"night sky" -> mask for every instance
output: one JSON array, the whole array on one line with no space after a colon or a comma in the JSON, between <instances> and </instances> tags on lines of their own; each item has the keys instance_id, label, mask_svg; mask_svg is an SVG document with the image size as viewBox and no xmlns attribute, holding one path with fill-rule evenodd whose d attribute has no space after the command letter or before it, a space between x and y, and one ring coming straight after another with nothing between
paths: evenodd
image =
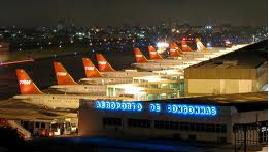
<instances>
[{"instance_id":1,"label":"night sky","mask_svg":"<svg viewBox=\"0 0 269 152\"><path fill-rule=\"evenodd\" d=\"M13 25L11 24L28 26L49 25L55 25L59 20L64 19L68 22L72 22L76 25L100 25L104 26L111 25L118 25L126 23L133 24L157 24L163 21L177 21L180 23L188 23L194 25L203 25L208 23L213 24L219 24L226 23L234 25L267 25L267 0L1 0L0 21L0 25Z\"/></svg>"}]
</instances>

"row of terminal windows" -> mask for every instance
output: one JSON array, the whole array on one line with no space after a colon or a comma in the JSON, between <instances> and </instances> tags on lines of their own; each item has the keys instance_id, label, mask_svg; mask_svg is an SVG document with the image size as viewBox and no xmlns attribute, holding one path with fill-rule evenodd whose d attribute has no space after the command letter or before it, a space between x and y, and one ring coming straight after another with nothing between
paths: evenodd
<instances>
[{"instance_id":1,"label":"row of terminal windows","mask_svg":"<svg viewBox=\"0 0 269 152\"><path fill-rule=\"evenodd\" d=\"M176 130L186 131L205 132L212 132L225 133L227 132L227 128L226 124L222 124L204 123L194 123L186 122L168 121L158 120L154 120L153 123L153 127L156 129ZM146 119L128 119L128 127L131 128L150 128L151 126L151 121ZM108 126L121 127L123 126L123 122L121 118L117 118L107 117L108 118L103 118L103 126Z\"/></svg>"},{"instance_id":2,"label":"row of terminal windows","mask_svg":"<svg viewBox=\"0 0 269 152\"><path fill-rule=\"evenodd\" d=\"M188 131L205 132L214 132L225 133L227 132L227 128L226 124L222 124L204 123L198 123L182 122L170 121L154 120L154 128L160 129L177 130Z\"/></svg>"},{"instance_id":3,"label":"row of terminal windows","mask_svg":"<svg viewBox=\"0 0 269 152\"><path fill-rule=\"evenodd\" d=\"M150 128L150 120L144 119L128 119L128 127L133 128Z\"/></svg>"},{"instance_id":4,"label":"row of terminal windows","mask_svg":"<svg viewBox=\"0 0 269 152\"><path fill-rule=\"evenodd\" d=\"M110 118L103 118L103 126L116 126L121 127L123 123L122 124L122 119L120 118L114 118L108 117Z\"/></svg>"}]
</instances>

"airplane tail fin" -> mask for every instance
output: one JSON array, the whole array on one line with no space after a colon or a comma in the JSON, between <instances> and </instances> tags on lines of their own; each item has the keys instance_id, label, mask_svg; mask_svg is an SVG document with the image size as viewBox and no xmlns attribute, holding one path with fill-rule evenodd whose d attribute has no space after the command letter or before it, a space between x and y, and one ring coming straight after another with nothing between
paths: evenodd
<instances>
[{"instance_id":1,"label":"airplane tail fin","mask_svg":"<svg viewBox=\"0 0 269 152\"><path fill-rule=\"evenodd\" d=\"M196 39L197 51L202 52L207 52L208 50L207 49L200 40L201 39L196 38L198 39Z\"/></svg>"},{"instance_id":2,"label":"airplane tail fin","mask_svg":"<svg viewBox=\"0 0 269 152\"><path fill-rule=\"evenodd\" d=\"M102 54L96 54L96 56L98 64L98 68L100 72L111 72L115 71L107 61Z\"/></svg>"},{"instance_id":3,"label":"airplane tail fin","mask_svg":"<svg viewBox=\"0 0 269 152\"><path fill-rule=\"evenodd\" d=\"M169 46L169 53L170 57L180 57L181 55L181 50L174 41L173 43L170 43Z\"/></svg>"},{"instance_id":4,"label":"airplane tail fin","mask_svg":"<svg viewBox=\"0 0 269 152\"><path fill-rule=\"evenodd\" d=\"M191 52L194 50L192 48L188 46L185 38L183 38L181 42L182 51L185 52Z\"/></svg>"},{"instance_id":5,"label":"airplane tail fin","mask_svg":"<svg viewBox=\"0 0 269 152\"><path fill-rule=\"evenodd\" d=\"M89 58L82 58L82 60L83 64L86 77L90 78L93 77L102 77L101 73L100 73L93 63Z\"/></svg>"},{"instance_id":6,"label":"airplane tail fin","mask_svg":"<svg viewBox=\"0 0 269 152\"><path fill-rule=\"evenodd\" d=\"M151 46L148 46L149 59L150 58L152 60L163 60L163 58L159 55L157 51L154 47L150 45Z\"/></svg>"},{"instance_id":7,"label":"airplane tail fin","mask_svg":"<svg viewBox=\"0 0 269 152\"><path fill-rule=\"evenodd\" d=\"M21 94L39 94L43 93L43 92L39 90L39 89L35 84L30 77L26 72L25 70L21 69L17 69L15 70L17 78L19 83Z\"/></svg>"},{"instance_id":8,"label":"airplane tail fin","mask_svg":"<svg viewBox=\"0 0 269 152\"><path fill-rule=\"evenodd\" d=\"M56 75L58 85L77 85L77 84L72 77L66 70L62 64L61 62L54 62L54 67Z\"/></svg>"},{"instance_id":9,"label":"airplane tail fin","mask_svg":"<svg viewBox=\"0 0 269 152\"><path fill-rule=\"evenodd\" d=\"M134 52L136 61L136 63L143 63L148 62L148 61L139 48L134 48Z\"/></svg>"}]
</instances>

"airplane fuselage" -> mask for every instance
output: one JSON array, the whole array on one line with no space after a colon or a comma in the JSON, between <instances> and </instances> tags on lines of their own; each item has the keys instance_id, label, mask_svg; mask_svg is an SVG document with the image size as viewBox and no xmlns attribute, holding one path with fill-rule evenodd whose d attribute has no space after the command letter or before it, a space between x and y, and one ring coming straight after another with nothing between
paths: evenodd
<instances>
[{"instance_id":1,"label":"airplane fuselage","mask_svg":"<svg viewBox=\"0 0 269 152\"><path fill-rule=\"evenodd\" d=\"M50 89L56 90L61 92L68 93L83 94L90 95L105 96L106 94L106 85L57 85L55 86L51 86Z\"/></svg>"},{"instance_id":2,"label":"airplane fuselage","mask_svg":"<svg viewBox=\"0 0 269 152\"><path fill-rule=\"evenodd\" d=\"M126 98L113 97L97 96L89 96L81 95L59 94L30 94L26 95L22 95L14 96L13 99L19 100L23 102L29 103L35 105L46 107L52 109L60 108L71 109L76 109L79 107L79 103L80 99L95 100L101 99L106 100L129 100Z\"/></svg>"}]
</instances>

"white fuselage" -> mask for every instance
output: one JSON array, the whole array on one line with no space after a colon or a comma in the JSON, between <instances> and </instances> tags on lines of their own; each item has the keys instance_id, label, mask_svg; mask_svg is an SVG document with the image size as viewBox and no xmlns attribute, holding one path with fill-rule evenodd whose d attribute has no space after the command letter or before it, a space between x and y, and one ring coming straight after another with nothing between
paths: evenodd
<instances>
[{"instance_id":1,"label":"white fuselage","mask_svg":"<svg viewBox=\"0 0 269 152\"><path fill-rule=\"evenodd\" d=\"M70 109L76 109L79 107L79 103L80 99L96 100L100 99L107 100L133 100L131 99L116 97L97 96L93 96L77 95L66 94L30 94L26 95L22 95L14 96L13 99L20 100L20 101L36 105L41 106L42 106L53 109L59 108Z\"/></svg>"},{"instance_id":2,"label":"white fuselage","mask_svg":"<svg viewBox=\"0 0 269 152\"><path fill-rule=\"evenodd\" d=\"M105 96L106 94L106 85L55 85L57 86L53 86L49 87L50 89L55 90L66 93L83 94L89 95L100 96Z\"/></svg>"},{"instance_id":3,"label":"white fuselage","mask_svg":"<svg viewBox=\"0 0 269 152\"><path fill-rule=\"evenodd\" d=\"M199 58L203 59L203 58L207 60L210 59L218 57L232 52L243 47L247 46L247 44L244 44L240 45L234 45L231 47L230 48L220 47L207 48L206 52L198 50L196 50L193 52L183 52L183 58L190 59L195 59Z\"/></svg>"},{"instance_id":4,"label":"white fuselage","mask_svg":"<svg viewBox=\"0 0 269 152\"><path fill-rule=\"evenodd\" d=\"M116 71L114 72L105 72L101 73L102 75L102 77L85 78L81 78L79 81L80 83L90 85L107 85L120 84L124 84L133 83L133 78L136 77L151 76L156 74L149 72L145 72L127 71Z\"/></svg>"},{"instance_id":5,"label":"white fuselage","mask_svg":"<svg viewBox=\"0 0 269 152\"><path fill-rule=\"evenodd\" d=\"M195 64L214 58L233 52L235 50L243 47L247 45L245 44L243 45L234 45L233 47L229 48L210 48L206 51L208 52L197 51L199 50L192 52L183 52L183 53L182 57L178 58L170 59L166 59L158 61L151 61L144 63L134 63L133 66L139 69L147 71L157 71L161 70L174 69L181 70L186 68L190 66L191 65Z\"/></svg>"},{"instance_id":6,"label":"white fuselage","mask_svg":"<svg viewBox=\"0 0 269 152\"><path fill-rule=\"evenodd\" d=\"M182 70L190 66L191 65L198 63L204 60L192 59L186 59L180 58L176 59L172 59L168 58L170 59L166 59L158 61L151 61L144 63L134 63L131 65L138 69L140 69L146 71L152 71L169 70Z\"/></svg>"},{"instance_id":7,"label":"white fuselage","mask_svg":"<svg viewBox=\"0 0 269 152\"><path fill-rule=\"evenodd\" d=\"M134 77L145 76L149 76L154 75L153 73L149 72L145 72L129 71L116 71L114 72L103 72L101 73L103 77L107 77L108 78L113 77L111 78L116 77Z\"/></svg>"},{"instance_id":8,"label":"white fuselage","mask_svg":"<svg viewBox=\"0 0 269 152\"><path fill-rule=\"evenodd\" d=\"M178 68L174 64L170 64L158 63L149 62L145 63L134 63L131 65L138 69L146 71L158 71L162 70L175 69L180 69Z\"/></svg>"}]
</instances>

